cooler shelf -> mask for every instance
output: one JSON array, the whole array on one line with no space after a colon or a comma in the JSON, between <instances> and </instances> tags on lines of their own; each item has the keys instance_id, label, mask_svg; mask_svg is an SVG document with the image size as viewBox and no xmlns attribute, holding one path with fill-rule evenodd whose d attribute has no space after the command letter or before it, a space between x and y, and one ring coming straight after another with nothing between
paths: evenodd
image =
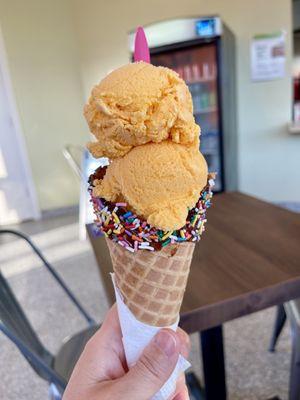
<instances>
[{"instance_id":1,"label":"cooler shelf","mask_svg":"<svg viewBox=\"0 0 300 400\"><path fill-rule=\"evenodd\" d=\"M194 115L202 114L205 113L209 113L216 112L219 110L215 107L208 107L210 108L206 108L201 110L194 111Z\"/></svg>"}]
</instances>

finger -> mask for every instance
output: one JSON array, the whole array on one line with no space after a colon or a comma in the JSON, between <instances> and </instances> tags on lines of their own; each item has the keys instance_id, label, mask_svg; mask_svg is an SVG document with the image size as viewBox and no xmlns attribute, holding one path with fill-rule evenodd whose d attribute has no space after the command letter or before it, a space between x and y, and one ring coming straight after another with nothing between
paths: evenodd
<instances>
[{"instance_id":1,"label":"finger","mask_svg":"<svg viewBox=\"0 0 300 400\"><path fill-rule=\"evenodd\" d=\"M186 384L181 390L179 393L177 393L173 399L174 400L188 400L190 399L188 391Z\"/></svg>"},{"instance_id":2,"label":"finger","mask_svg":"<svg viewBox=\"0 0 300 400\"><path fill-rule=\"evenodd\" d=\"M185 331L178 327L176 333L179 338L180 344L180 353L183 357L188 358L190 352L191 346L190 340L189 336Z\"/></svg>"},{"instance_id":3,"label":"finger","mask_svg":"<svg viewBox=\"0 0 300 400\"><path fill-rule=\"evenodd\" d=\"M127 369L122 341L122 336L116 306L114 305L108 312L101 327L89 340L86 344L84 349L74 369L72 376L75 375L85 376L84 381L92 383L102 380L122 376ZM107 367L109 366L114 366L114 369Z\"/></svg>"},{"instance_id":4,"label":"finger","mask_svg":"<svg viewBox=\"0 0 300 400\"><path fill-rule=\"evenodd\" d=\"M178 360L180 349L180 343L176 333L169 329L162 329L154 338L146 348L135 366L131 368L127 374L117 382L118 389L120 393L123 393L123 398L134 400L146 400L152 397L163 385L167 381L174 369Z\"/></svg>"},{"instance_id":5,"label":"finger","mask_svg":"<svg viewBox=\"0 0 300 400\"><path fill-rule=\"evenodd\" d=\"M112 351L120 356L120 358L125 358L124 351L122 344L122 335L119 320L117 308L115 303L111 308L106 315L104 320L100 328L92 337L87 344L89 348L90 347L95 351L99 353L103 351L106 347L110 352Z\"/></svg>"},{"instance_id":6,"label":"finger","mask_svg":"<svg viewBox=\"0 0 300 400\"><path fill-rule=\"evenodd\" d=\"M176 390L174 394L171 398L172 400L177 399L177 396L180 400L181 397L178 397L180 395L185 395L187 389L186 386L185 374L183 372L179 377L177 381ZM183 398L185 398L184 396Z\"/></svg>"},{"instance_id":7,"label":"finger","mask_svg":"<svg viewBox=\"0 0 300 400\"><path fill-rule=\"evenodd\" d=\"M107 334L111 334L113 332L118 334L121 335L121 331L118 314L116 302L114 304L107 313L102 324L102 332L103 330L107 331Z\"/></svg>"}]
</instances>

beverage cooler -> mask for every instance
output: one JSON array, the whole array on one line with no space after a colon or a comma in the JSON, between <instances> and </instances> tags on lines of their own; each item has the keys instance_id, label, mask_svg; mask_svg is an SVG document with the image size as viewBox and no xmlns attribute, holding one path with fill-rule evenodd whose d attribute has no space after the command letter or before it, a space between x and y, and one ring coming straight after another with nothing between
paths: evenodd
<instances>
[{"instance_id":1,"label":"beverage cooler","mask_svg":"<svg viewBox=\"0 0 300 400\"><path fill-rule=\"evenodd\" d=\"M219 17L202 17L200 18L176 19L152 24L144 27L150 50L152 65L168 67L176 71L189 87L192 96L195 120L201 127L200 148L208 163L209 171L217 172L215 191L237 190L237 153L235 87L235 49L234 36ZM129 45L132 53L134 42L134 32L130 32L129 37Z\"/></svg>"}]
</instances>

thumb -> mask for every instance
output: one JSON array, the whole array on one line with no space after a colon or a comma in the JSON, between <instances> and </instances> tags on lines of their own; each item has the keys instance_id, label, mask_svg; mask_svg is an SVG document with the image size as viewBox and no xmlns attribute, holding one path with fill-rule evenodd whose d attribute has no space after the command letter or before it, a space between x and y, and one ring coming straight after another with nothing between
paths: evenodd
<instances>
[{"instance_id":1,"label":"thumb","mask_svg":"<svg viewBox=\"0 0 300 400\"><path fill-rule=\"evenodd\" d=\"M124 377L119 380L121 393L123 393L123 399L138 400L148 400L159 390L168 379L172 373L176 365L179 356L180 348L180 343L175 332L169 329L161 329L146 348L138 361L129 371Z\"/></svg>"}]
</instances>

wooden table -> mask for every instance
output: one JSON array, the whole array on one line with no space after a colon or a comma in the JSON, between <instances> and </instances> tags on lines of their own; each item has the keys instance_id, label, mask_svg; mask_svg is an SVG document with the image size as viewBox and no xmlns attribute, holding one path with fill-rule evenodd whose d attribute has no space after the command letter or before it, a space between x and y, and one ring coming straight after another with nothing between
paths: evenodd
<instances>
[{"instance_id":1,"label":"wooden table","mask_svg":"<svg viewBox=\"0 0 300 400\"><path fill-rule=\"evenodd\" d=\"M208 212L208 223L202 239L196 246L185 296L183 302L180 325L189 333L201 331L206 399L219 400L226 399L226 391L222 331L222 323L287 301L300 296L300 215L240 193L233 192L216 195L213 199L213 206ZM114 302L114 294L108 273L112 268L108 251L102 238L94 238L91 224L87 228L109 299Z\"/></svg>"}]
</instances>

